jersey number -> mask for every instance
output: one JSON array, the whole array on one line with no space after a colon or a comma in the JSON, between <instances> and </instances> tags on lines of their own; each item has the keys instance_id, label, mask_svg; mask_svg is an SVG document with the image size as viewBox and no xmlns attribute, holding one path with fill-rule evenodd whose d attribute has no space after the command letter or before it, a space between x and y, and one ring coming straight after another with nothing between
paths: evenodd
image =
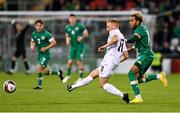
<instances>
[{"instance_id":1,"label":"jersey number","mask_svg":"<svg viewBox=\"0 0 180 113\"><path fill-rule=\"evenodd\" d=\"M118 48L118 51L123 52L124 39L121 39L120 44Z\"/></svg>"},{"instance_id":2,"label":"jersey number","mask_svg":"<svg viewBox=\"0 0 180 113\"><path fill-rule=\"evenodd\" d=\"M39 45L41 40L40 39L36 39L38 40L38 43Z\"/></svg>"},{"instance_id":3,"label":"jersey number","mask_svg":"<svg viewBox=\"0 0 180 113\"><path fill-rule=\"evenodd\" d=\"M104 68L104 66L101 66L101 70L100 68L101 72L103 72Z\"/></svg>"},{"instance_id":4,"label":"jersey number","mask_svg":"<svg viewBox=\"0 0 180 113\"><path fill-rule=\"evenodd\" d=\"M46 58L43 57L41 61L41 64L45 64L44 63L46 59Z\"/></svg>"}]
</instances>

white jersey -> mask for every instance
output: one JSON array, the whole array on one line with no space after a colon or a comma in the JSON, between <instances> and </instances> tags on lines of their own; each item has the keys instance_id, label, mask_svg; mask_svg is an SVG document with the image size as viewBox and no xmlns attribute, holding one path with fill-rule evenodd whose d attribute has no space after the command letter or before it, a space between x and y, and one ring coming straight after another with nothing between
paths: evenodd
<instances>
[{"instance_id":1,"label":"white jersey","mask_svg":"<svg viewBox=\"0 0 180 113\"><path fill-rule=\"evenodd\" d=\"M101 65L99 69L100 73L99 76L103 77L107 77L111 75L115 68L118 66L120 62L120 58L124 51L128 50L127 49L124 38L123 34L121 33L119 29L114 29L116 30L111 30L109 33L108 39L107 42L109 42L112 38L113 36L117 36L118 40L118 42L117 43L112 45L108 47L105 55L101 63Z\"/></svg>"},{"instance_id":2,"label":"white jersey","mask_svg":"<svg viewBox=\"0 0 180 113\"><path fill-rule=\"evenodd\" d=\"M107 42L109 42L112 38L113 36L117 36L118 40L118 42L117 43L112 45L107 48L107 51L105 57L108 57L106 56L111 57L114 59L114 63L119 64L120 60L120 58L123 52L127 50L123 34L121 33L119 29L114 29L116 30L111 30L109 33L108 39Z\"/></svg>"}]
</instances>

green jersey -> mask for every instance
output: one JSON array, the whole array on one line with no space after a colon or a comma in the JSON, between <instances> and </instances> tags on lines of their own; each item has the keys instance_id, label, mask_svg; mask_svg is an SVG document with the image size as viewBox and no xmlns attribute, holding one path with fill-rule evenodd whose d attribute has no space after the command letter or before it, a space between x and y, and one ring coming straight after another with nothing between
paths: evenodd
<instances>
[{"instance_id":1,"label":"green jersey","mask_svg":"<svg viewBox=\"0 0 180 113\"><path fill-rule=\"evenodd\" d=\"M143 55L148 55L149 57L149 55L153 57L153 53L150 41L150 37L149 34L148 29L145 25L141 25L139 26L135 29L134 35L135 34L137 34L141 36L141 38L137 41L135 42L135 46L138 50L140 56Z\"/></svg>"},{"instance_id":2,"label":"green jersey","mask_svg":"<svg viewBox=\"0 0 180 113\"><path fill-rule=\"evenodd\" d=\"M84 30L86 29L84 25L78 22L73 26L69 25L70 24L66 25L65 30L65 32L69 35L70 39L70 46L76 47L76 46L80 44L81 45L85 44L84 43L83 40L80 42L77 41L77 39L78 37L83 35Z\"/></svg>"},{"instance_id":3,"label":"green jersey","mask_svg":"<svg viewBox=\"0 0 180 113\"><path fill-rule=\"evenodd\" d=\"M50 34L48 31L44 30L41 32L34 31L32 34L32 40L34 41L37 48L38 57L39 56L51 57L50 56L50 54L49 50L48 50L44 52L41 51L41 48L44 47L48 46L49 45L52 38L51 32Z\"/></svg>"}]
</instances>

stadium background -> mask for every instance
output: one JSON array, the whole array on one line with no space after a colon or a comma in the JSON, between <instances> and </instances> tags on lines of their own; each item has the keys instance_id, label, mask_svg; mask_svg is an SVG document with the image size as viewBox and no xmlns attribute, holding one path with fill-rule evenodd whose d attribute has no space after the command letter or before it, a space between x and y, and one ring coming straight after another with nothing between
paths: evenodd
<instances>
[{"instance_id":1,"label":"stadium background","mask_svg":"<svg viewBox=\"0 0 180 113\"><path fill-rule=\"evenodd\" d=\"M168 70L167 73L174 72L179 72L179 59L180 48L179 44L180 38L180 27L179 10L180 8L179 1L175 0L166 0L162 1L156 0L147 0L149 1L141 0L112 0L114 1L106 0L65 0L41 0L37 1L25 0L0 0L0 9L2 10L0 13L0 36L1 34L0 43L0 69L8 71L11 57L14 51L15 47L15 35L13 31L11 22L14 20L22 22L25 25L30 21L36 18L41 18L46 22L46 27L55 37L58 43L56 47L52 49L53 61L51 59L52 67L61 68L65 70L67 58L68 49L65 44L64 27L68 23L67 18L70 13L74 13L78 15L79 20L86 25L90 33L90 35L86 40L85 66L85 70L89 71L94 68L98 65L99 58L101 59L103 55L97 52L97 48L101 45L106 41L107 33L105 29L105 25L104 20L110 17L114 17L118 18L121 22L121 32L126 36L124 37L129 38L132 32L128 25L128 17L132 12L134 10L138 10L142 11L145 16L145 24L149 26L153 48L162 52L165 59L164 70ZM35 71L36 60L35 58L36 54L31 51L29 47L29 43L33 26L26 32L26 45L27 55L30 62L32 71ZM18 66L20 70L23 70L21 63L20 61ZM135 52L131 56L132 59L136 56ZM74 72L77 67L73 67ZM174 65L177 67L172 67Z\"/></svg>"}]
</instances>

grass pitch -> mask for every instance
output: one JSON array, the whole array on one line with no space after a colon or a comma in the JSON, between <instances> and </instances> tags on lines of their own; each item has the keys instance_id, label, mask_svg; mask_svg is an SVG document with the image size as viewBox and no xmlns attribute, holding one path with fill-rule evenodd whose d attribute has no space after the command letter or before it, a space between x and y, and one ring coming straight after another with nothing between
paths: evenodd
<instances>
[{"instance_id":1,"label":"grass pitch","mask_svg":"<svg viewBox=\"0 0 180 113\"><path fill-rule=\"evenodd\" d=\"M87 86L77 89L69 93L66 89L66 84L61 83L59 79L55 76L45 76L43 83L43 90L35 90L31 89L36 85L36 74L28 75L23 74L25 73L17 73L13 75L8 75L4 72L0 72L0 82L1 86L0 91L0 112L45 112L43 111L50 112L109 112L167 112L180 112L180 87L179 83L180 79L180 75L171 75L167 76L170 85L166 88L163 87L159 80L149 82L149 83L139 85L144 101L142 104L127 104L118 97L110 94L99 88L98 78L93 82ZM129 84L129 81L127 75L115 75L108 81L121 90L129 93L131 100L133 97L133 92ZM14 93L10 94L3 91L2 86L4 81L9 79L14 80L17 85L17 89ZM74 73L70 82L73 83L77 79L77 75Z\"/></svg>"}]
</instances>

